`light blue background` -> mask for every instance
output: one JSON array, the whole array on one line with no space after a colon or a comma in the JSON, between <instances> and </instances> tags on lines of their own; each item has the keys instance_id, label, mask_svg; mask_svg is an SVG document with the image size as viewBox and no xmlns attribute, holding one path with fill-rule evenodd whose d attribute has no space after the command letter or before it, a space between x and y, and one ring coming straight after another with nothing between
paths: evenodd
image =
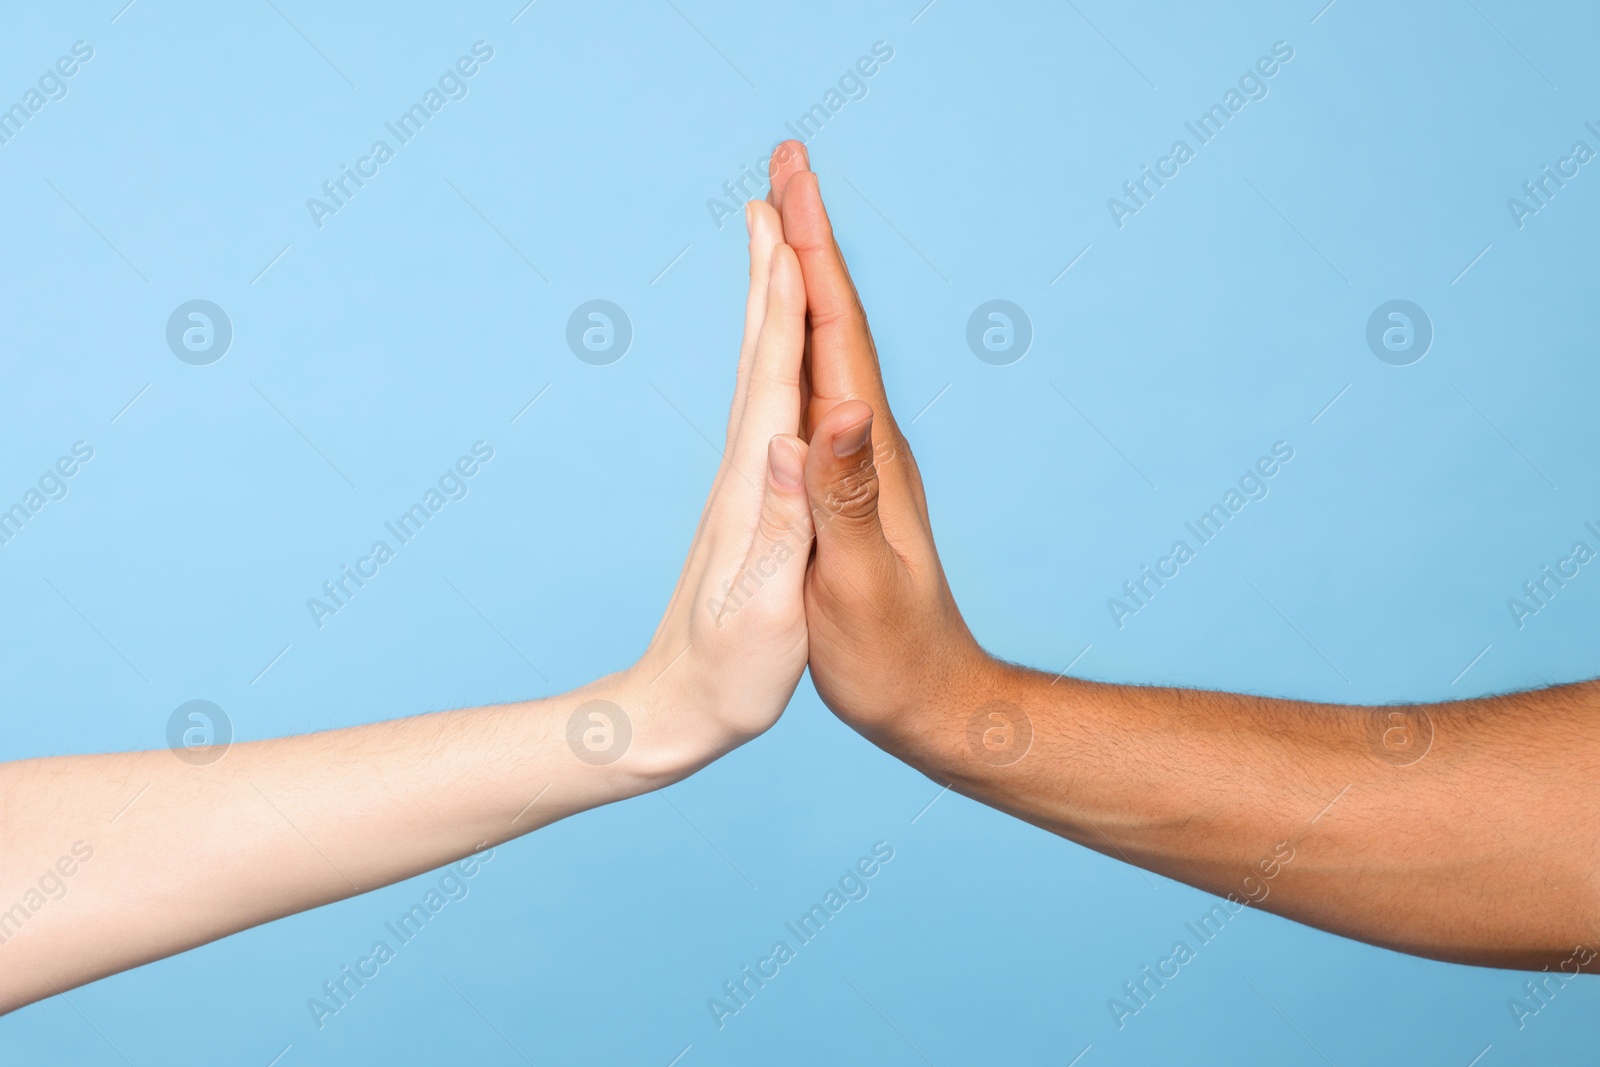
<instances>
[{"instance_id":1,"label":"light blue background","mask_svg":"<svg viewBox=\"0 0 1600 1067\"><path fill-rule=\"evenodd\" d=\"M1595 261L1600 165L1591 164L1520 231L1505 202L1600 120L1596 10L1585 5L1308 3L992 5L960 1L574 4L571 0L333 11L298 0L228 6L114 0L0 17L0 103L11 103L80 38L95 57L0 153L1 497L7 506L79 438L96 456L0 554L5 690L0 758L161 746L169 712L190 698L216 701L245 740L560 691L632 661L664 607L715 467L741 324L745 263L740 217L719 230L705 205L881 39L895 54L809 146L881 347L889 392L921 461L944 562L973 630L1002 656L1104 680L1177 683L1348 702L1445 699L1594 676L1600 576L1586 571L1519 632L1505 602L1598 521ZM319 1032L305 1002L424 892L433 875L260 928L22 1010L0 1023L0 1062L85 1064L586 1063L1030 1063L1146 1063L1443 1064L1557 1062L1594 1047L1597 986L1574 983L1519 1032L1507 1007L1524 976L1417 961L1247 911L1119 1032L1105 1004L1213 901L948 794L837 722L805 682L773 731L687 782L511 842L401 956ZM423 534L319 632L304 603L479 438L497 457ZM705 1003L879 839L897 855L813 945L719 1033ZM1278 439L1296 458L1196 561L1120 631L1105 604ZM340 213L316 229L304 204L479 39L495 57ZM1105 203L1281 39L1295 58L1120 231ZM568 312L592 297L620 303L636 329L631 352L606 368L580 363L562 340ZM992 297L1026 308L1036 339L1020 363L990 367L965 348L966 315ZM1366 349L1367 315L1393 297L1424 306L1437 334L1422 362L1393 368ZM194 297L224 306L236 333L224 360L195 368L166 349L167 315Z\"/></svg>"}]
</instances>

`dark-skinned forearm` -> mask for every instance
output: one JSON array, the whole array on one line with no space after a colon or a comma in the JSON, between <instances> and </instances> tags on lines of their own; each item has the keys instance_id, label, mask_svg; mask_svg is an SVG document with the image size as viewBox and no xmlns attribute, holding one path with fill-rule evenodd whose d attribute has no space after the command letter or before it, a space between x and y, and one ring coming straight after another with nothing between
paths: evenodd
<instances>
[{"instance_id":1,"label":"dark-skinned forearm","mask_svg":"<svg viewBox=\"0 0 1600 1067\"><path fill-rule=\"evenodd\" d=\"M1428 706L1353 707L1180 689L1103 685L992 663L949 680L936 704L876 725L872 739L939 782L1076 842L1223 896L1343 935L1428 957L1495 966L1600 969L1595 870L1600 852L1600 807L1593 800L1593 781L1600 768L1600 683Z\"/></svg>"}]
</instances>

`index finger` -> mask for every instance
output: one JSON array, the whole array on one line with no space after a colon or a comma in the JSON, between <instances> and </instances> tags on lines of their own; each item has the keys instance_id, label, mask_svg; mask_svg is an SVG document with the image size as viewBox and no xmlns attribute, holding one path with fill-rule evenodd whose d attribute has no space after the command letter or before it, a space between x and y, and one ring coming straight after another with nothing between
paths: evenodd
<instances>
[{"instance_id":1,"label":"index finger","mask_svg":"<svg viewBox=\"0 0 1600 1067\"><path fill-rule=\"evenodd\" d=\"M837 403L847 399L864 399L882 418L890 414L875 349L866 316L834 236L815 174L808 171L794 174L786 186L782 206L785 240L796 252L805 283L811 332L810 369L812 392L817 399Z\"/></svg>"}]
</instances>

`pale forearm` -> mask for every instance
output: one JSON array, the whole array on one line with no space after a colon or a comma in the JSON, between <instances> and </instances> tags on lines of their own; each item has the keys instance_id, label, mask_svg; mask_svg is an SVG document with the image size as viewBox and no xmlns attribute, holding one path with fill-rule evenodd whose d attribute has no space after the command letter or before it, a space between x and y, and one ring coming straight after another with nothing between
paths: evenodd
<instances>
[{"instance_id":1,"label":"pale forearm","mask_svg":"<svg viewBox=\"0 0 1600 1067\"><path fill-rule=\"evenodd\" d=\"M651 689L624 673L563 696L509 705L454 711L306 735L234 745L216 763L194 766L165 751L34 759L0 767L0 910L0 956L0 1010L277 918L405 879L580 811L670 783L716 755L717 740L690 735L676 710L654 700ZM627 708L629 741L595 753L568 738L572 712L594 698Z\"/></svg>"},{"instance_id":2,"label":"pale forearm","mask_svg":"<svg viewBox=\"0 0 1600 1067\"><path fill-rule=\"evenodd\" d=\"M806 300L800 270L772 207L749 205L751 282L727 448L674 595L641 660L625 671L565 695L523 703L450 712L197 753L152 752L33 760L0 768L0 1012L104 975L208 942L232 932L416 875L579 811L662 787L691 773L771 726L791 696L808 658L802 583L813 540L799 428Z\"/></svg>"},{"instance_id":3,"label":"pale forearm","mask_svg":"<svg viewBox=\"0 0 1600 1067\"><path fill-rule=\"evenodd\" d=\"M933 714L897 717L907 727L882 731L879 743L954 788L1087 846L1221 895L1350 937L1441 959L1505 966L1568 966L1575 953L1593 970L1600 937L1595 878L1600 832L1591 790L1600 761L1600 687L1592 683L1536 693L1421 707L1348 707L1187 690L1100 685L996 665ZM985 750L973 719L984 715L996 743Z\"/></svg>"}]
</instances>

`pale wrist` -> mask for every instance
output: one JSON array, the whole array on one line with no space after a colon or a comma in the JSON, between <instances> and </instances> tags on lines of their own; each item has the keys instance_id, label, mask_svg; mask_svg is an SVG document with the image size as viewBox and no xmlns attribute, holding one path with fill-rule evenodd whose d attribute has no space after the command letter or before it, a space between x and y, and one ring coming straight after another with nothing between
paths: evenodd
<instances>
[{"instance_id":1,"label":"pale wrist","mask_svg":"<svg viewBox=\"0 0 1600 1067\"><path fill-rule=\"evenodd\" d=\"M685 678L692 673L691 654L663 669L647 657L631 667L596 683L603 691L596 695L618 709L617 723L626 723L627 742L616 761L616 769L636 782L638 793L660 788L687 777L736 745L716 725L717 719L704 704L707 695ZM680 670L685 677L669 677Z\"/></svg>"}]
</instances>

